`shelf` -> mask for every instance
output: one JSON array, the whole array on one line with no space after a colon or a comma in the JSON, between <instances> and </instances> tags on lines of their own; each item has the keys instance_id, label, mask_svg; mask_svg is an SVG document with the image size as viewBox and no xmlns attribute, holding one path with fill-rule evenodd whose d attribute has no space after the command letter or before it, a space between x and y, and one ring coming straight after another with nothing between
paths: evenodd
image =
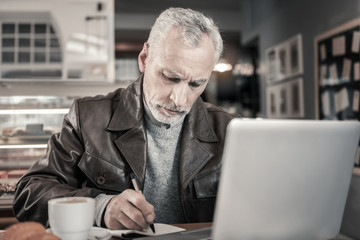
<instances>
[{"instance_id":1,"label":"shelf","mask_svg":"<svg viewBox=\"0 0 360 240\"><path fill-rule=\"evenodd\" d=\"M17 161L16 164L15 164L10 161L0 161L1 167L1 169L14 169L15 167L19 168L23 168L27 169L31 167L32 166L34 162L32 161L24 160L22 161Z\"/></svg>"},{"instance_id":2,"label":"shelf","mask_svg":"<svg viewBox=\"0 0 360 240\"><path fill-rule=\"evenodd\" d=\"M13 208L12 207L12 203L13 203L14 196L10 196L8 197L0 197L0 210L4 210Z\"/></svg>"},{"instance_id":3,"label":"shelf","mask_svg":"<svg viewBox=\"0 0 360 240\"><path fill-rule=\"evenodd\" d=\"M52 135L45 135L39 136L13 136L9 137L3 136L0 140L0 149L9 148L7 149L13 148L15 148L11 146L16 145L21 147L15 147L16 148L29 148L27 147L22 147L20 146L24 145L32 144L31 145L37 144L35 145L47 144L48 140L51 136ZM33 146L30 148L39 148L34 146ZM4 146L9 146L7 147L2 147Z\"/></svg>"},{"instance_id":4,"label":"shelf","mask_svg":"<svg viewBox=\"0 0 360 240\"><path fill-rule=\"evenodd\" d=\"M107 82L92 81L74 80L38 80L31 79L27 80L18 80L14 79L10 80L6 80L0 79L0 96L49 96L70 97L93 96L101 94L106 94L115 90L118 88L124 88L128 86L132 81L122 81L113 83Z\"/></svg>"}]
</instances>

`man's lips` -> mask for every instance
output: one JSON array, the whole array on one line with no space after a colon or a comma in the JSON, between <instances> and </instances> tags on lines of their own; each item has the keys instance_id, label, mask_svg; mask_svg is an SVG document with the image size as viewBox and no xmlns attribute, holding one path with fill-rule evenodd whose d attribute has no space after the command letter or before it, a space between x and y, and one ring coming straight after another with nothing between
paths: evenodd
<instances>
[{"instance_id":1,"label":"man's lips","mask_svg":"<svg viewBox=\"0 0 360 240\"><path fill-rule=\"evenodd\" d=\"M172 115L176 115L180 113L179 111L176 111L166 108L163 107L164 110L167 114Z\"/></svg>"}]
</instances>

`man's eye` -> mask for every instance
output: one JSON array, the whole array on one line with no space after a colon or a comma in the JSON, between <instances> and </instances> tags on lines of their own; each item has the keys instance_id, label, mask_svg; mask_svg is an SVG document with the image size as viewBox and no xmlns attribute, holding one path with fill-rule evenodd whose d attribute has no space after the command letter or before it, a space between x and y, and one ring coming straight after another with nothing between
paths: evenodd
<instances>
[{"instance_id":1,"label":"man's eye","mask_svg":"<svg viewBox=\"0 0 360 240\"><path fill-rule=\"evenodd\" d=\"M192 87L196 88L202 86L198 83L195 82L191 82L188 84Z\"/></svg>"},{"instance_id":2,"label":"man's eye","mask_svg":"<svg viewBox=\"0 0 360 240\"><path fill-rule=\"evenodd\" d=\"M181 81L181 79L179 78L169 78L167 79L173 82L176 82L177 83Z\"/></svg>"},{"instance_id":3,"label":"man's eye","mask_svg":"<svg viewBox=\"0 0 360 240\"><path fill-rule=\"evenodd\" d=\"M181 81L181 79L179 78L173 77L169 77L164 74L162 74L163 77L168 80L172 82L173 82L177 83Z\"/></svg>"}]
</instances>

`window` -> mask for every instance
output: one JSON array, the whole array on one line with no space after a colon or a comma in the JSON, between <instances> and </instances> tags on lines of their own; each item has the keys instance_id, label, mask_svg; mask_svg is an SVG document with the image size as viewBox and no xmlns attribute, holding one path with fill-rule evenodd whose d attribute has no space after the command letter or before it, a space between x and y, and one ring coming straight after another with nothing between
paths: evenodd
<instances>
[{"instance_id":1,"label":"window","mask_svg":"<svg viewBox=\"0 0 360 240\"><path fill-rule=\"evenodd\" d=\"M0 66L2 66L2 77L5 78L14 76L18 77L19 73L10 73L15 71L11 67L8 71L6 67L16 66L21 67L22 71L25 71L27 75L35 70L39 72L43 66L45 70L52 66L62 64L61 44L51 22L42 22L18 20L0 20Z\"/></svg>"}]
</instances>

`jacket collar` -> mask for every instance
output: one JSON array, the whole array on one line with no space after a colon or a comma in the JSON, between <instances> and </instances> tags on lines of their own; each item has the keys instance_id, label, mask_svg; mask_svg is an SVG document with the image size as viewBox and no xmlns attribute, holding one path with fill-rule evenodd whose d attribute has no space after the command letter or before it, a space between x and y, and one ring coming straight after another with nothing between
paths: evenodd
<instances>
[{"instance_id":1,"label":"jacket collar","mask_svg":"<svg viewBox=\"0 0 360 240\"><path fill-rule=\"evenodd\" d=\"M207 111L205 107L205 104L200 97L195 101L193 105L191 110L185 120L185 127L189 128L189 129L192 133L193 136L202 142L218 142L218 139L213 128L212 127Z\"/></svg>"},{"instance_id":2,"label":"jacket collar","mask_svg":"<svg viewBox=\"0 0 360 240\"><path fill-rule=\"evenodd\" d=\"M142 188L145 180L146 158L146 136L144 124L144 108L142 98L142 85L143 77L140 78L120 93L117 106L109 123L107 129L111 131L127 131L118 138L113 141L124 156L130 167L137 177ZM182 147L186 150L181 152L180 161L180 182L183 188L188 184L195 175L211 158L214 155L202 146L201 142L217 142L218 139L213 129L204 104L200 98L198 98L184 121L182 143Z\"/></svg>"},{"instance_id":3,"label":"jacket collar","mask_svg":"<svg viewBox=\"0 0 360 240\"><path fill-rule=\"evenodd\" d=\"M128 88L121 92L120 98L114 113L108 125L107 129L113 131L119 131L128 130L143 124L144 118L144 112L142 88L143 78L143 74L139 79L132 84L128 86ZM186 127L190 129L193 134L193 136L204 142L217 142L218 140L216 134L211 126L209 118L203 102L199 97L193 105L191 110L187 116L184 123Z\"/></svg>"},{"instance_id":4,"label":"jacket collar","mask_svg":"<svg viewBox=\"0 0 360 240\"><path fill-rule=\"evenodd\" d=\"M119 131L128 130L142 124L144 120L142 94L142 89L143 75L139 79L130 85L123 91L121 91L117 106L111 119L108 125L107 129L113 131Z\"/></svg>"}]
</instances>

